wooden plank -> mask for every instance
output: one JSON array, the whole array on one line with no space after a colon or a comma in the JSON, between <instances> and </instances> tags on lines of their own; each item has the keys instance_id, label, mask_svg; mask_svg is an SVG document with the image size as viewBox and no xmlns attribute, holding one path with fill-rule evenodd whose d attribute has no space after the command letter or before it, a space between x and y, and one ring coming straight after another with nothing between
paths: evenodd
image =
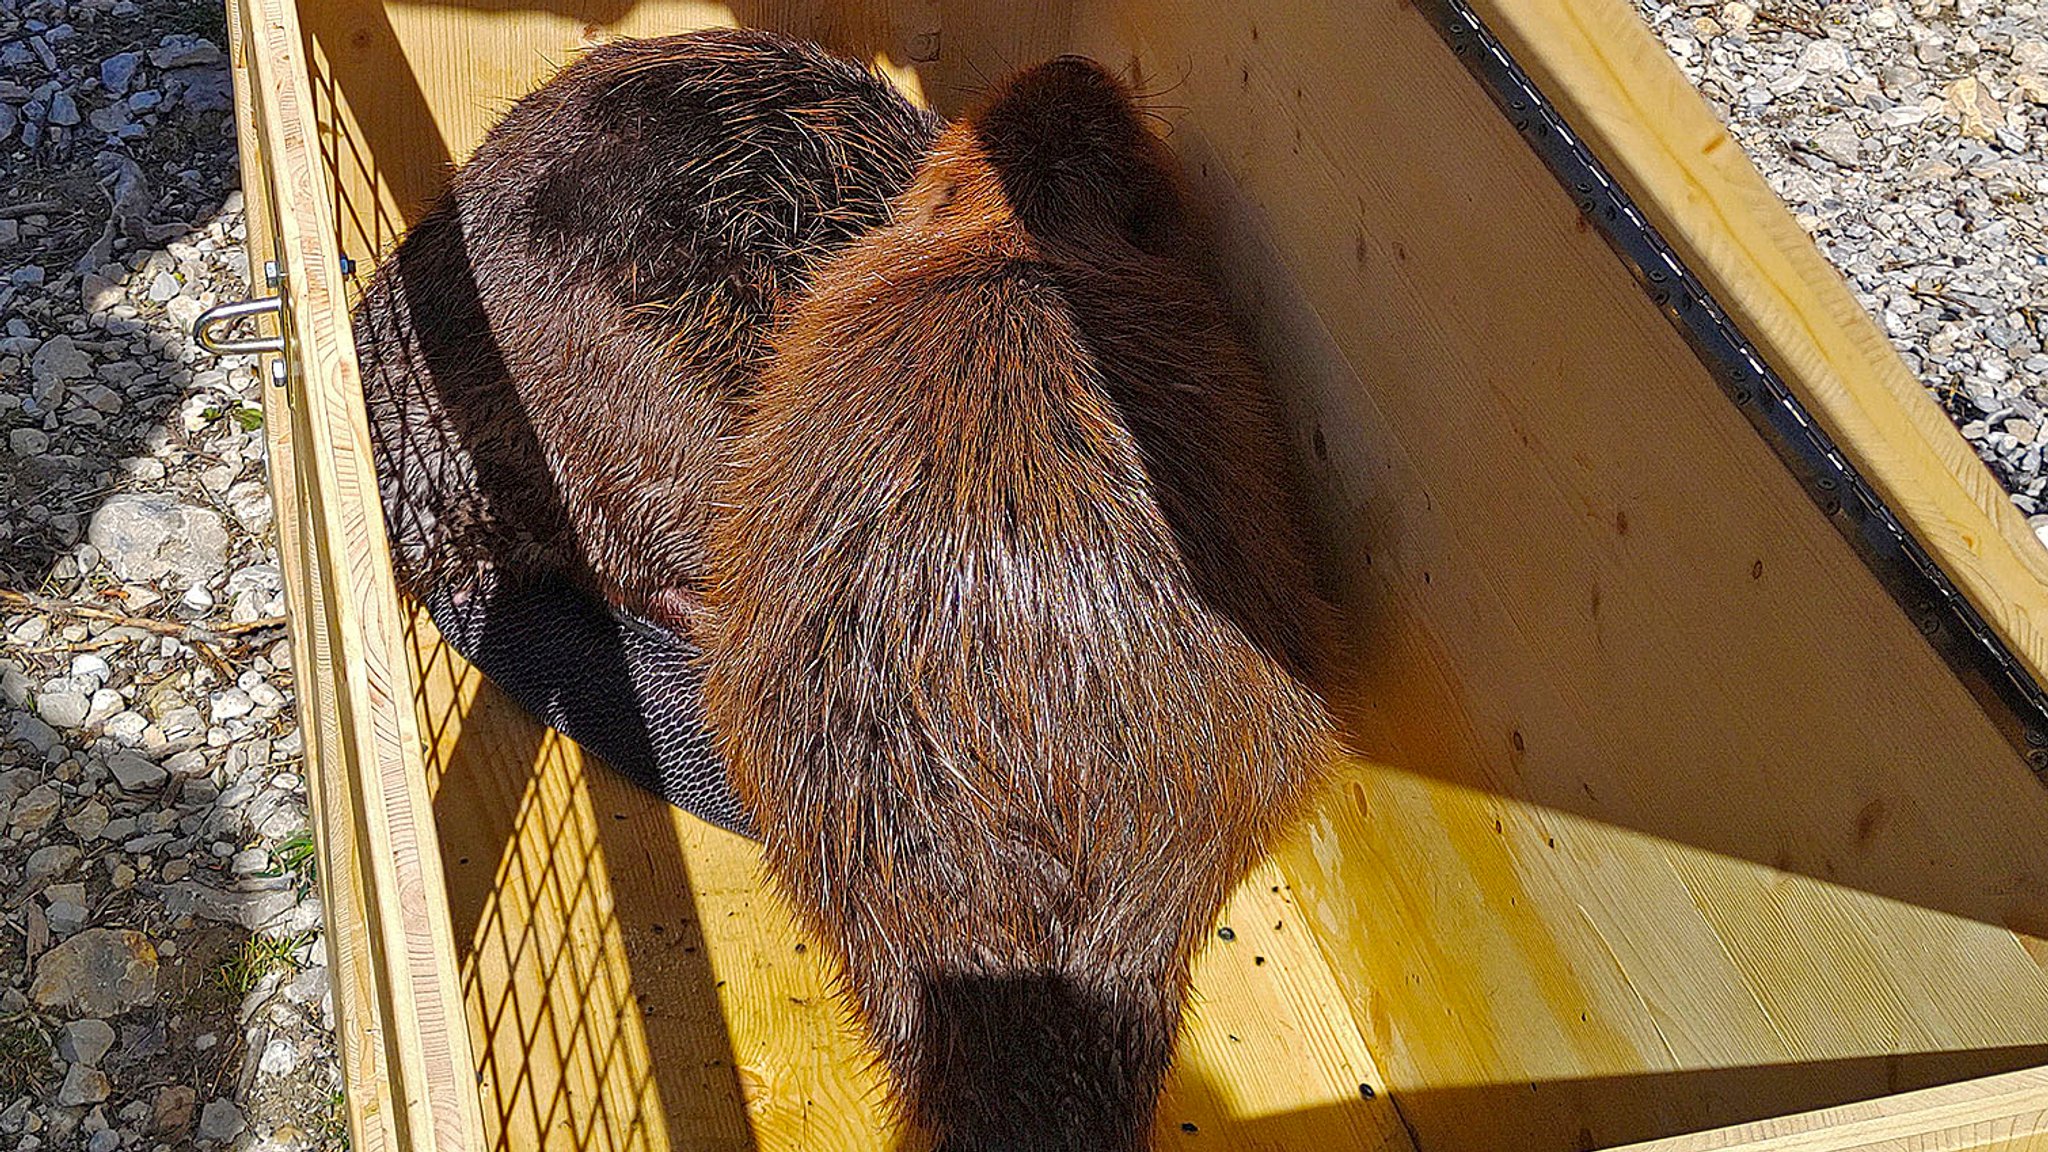
<instances>
[{"instance_id":1,"label":"wooden plank","mask_svg":"<svg viewBox=\"0 0 2048 1152\"><path fill-rule=\"evenodd\" d=\"M442 644L422 612L414 617L415 669L472 1035L485 1100L486 1146L516 1149L862 1152L894 1141L883 1085L836 998L829 962L761 875L757 846L672 810L531 722ZM1278 1147L1414 1152L1338 990L1282 879L1268 866L1249 881L1224 917L1237 939L1213 943L1197 963L1195 1009L1160 1117L1161 1140L1187 1140L1192 1123L1208 1148L1253 1152Z\"/></svg>"},{"instance_id":2,"label":"wooden plank","mask_svg":"<svg viewBox=\"0 0 2048 1152\"><path fill-rule=\"evenodd\" d=\"M1896 1095L1874 1101L1636 1145L1615 1152L2037 1152L2048 1147L2048 1068L2033 1068L1968 1082Z\"/></svg>"},{"instance_id":3,"label":"wooden plank","mask_svg":"<svg viewBox=\"0 0 2048 1152\"><path fill-rule=\"evenodd\" d=\"M335 1025L343 1085L351 1101L346 1113L351 1148L363 1152L380 1152L395 1146L390 1075L384 1063L376 984L350 821L342 817L331 826L323 819L312 819ZM318 734L335 723L326 685L332 682L332 670L313 622L325 615L318 605L320 585L310 570L287 390L266 384L262 393L268 482L294 656L292 671L302 739L311 751L302 761L310 793L320 795L320 811L345 815L353 810L347 772L326 772ZM254 127L259 113L252 99L244 10L230 3L227 24L238 123L245 126L238 139L252 297L271 294L262 270L276 252L270 173ZM278 325L265 320L264 331L274 333ZM273 361L262 364L265 381Z\"/></svg>"},{"instance_id":4,"label":"wooden plank","mask_svg":"<svg viewBox=\"0 0 2048 1152\"><path fill-rule=\"evenodd\" d=\"M2023 765L1741 419L1418 15L1391 0L1215 6L1188 0L1085 0L1021 18L991 4L942 4L938 58L906 66L919 80L974 74L968 60L1074 45L1120 65L1161 97L1233 299L1283 386L1321 499L1359 653L1342 702L1355 739L1379 761L1348 766L1306 835L1281 861L1335 979L1295 1008L1321 1057L1300 1074L1278 1045L1237 1066L1228 1039L1187 1059L1185 1121L1251 1147L1375 1140L1430 1149L1588 1147L1884 1093L2047 1057L2048 802ZM872 1080L861 1081L818 969L740 846L686 822L517 724L486 692L427 712L441 771L479 757L442 813L465 978L496 1134L627 1147L702 1138L703 1146L856 1147L884 1139ZM512 78L533 79L580 38L667 20L742 18L662 3L587 13L464 10L349 1L308 10L346 242L382 247L480 132ZM872 41L929 30L928 9L774 5L770 19ZM1368 1067L1329 1022L1341 1002L1384 1070L1403 1115L1342 1102L1336 1067ZM1219 993L1199 1020L1278 1019L1257 993ZM668 947L679 891L703 941Z\"/></svg>"},{"instance_id":5,"label":"wooden plank","mask_svg":"<svg viewBox=\"0 0 2048 1152\"><path fill-rule=\"evenodd\" d=\"M1011 67L1058 52L1068 39L1071 5L1065 0L1011 8L946 0L885 0L875 3L837 4L821 0L736 0L730 3L655 0L634 4L560 4L479 14L439 5L387 5L381 0L328 0L302 8L321 119L335 128L321 143L333 178L342 247L358 259L384 254L513 99L528 92L581 49L614 37L661 35L720 25L768 28L812 39L843 55L882 67L903 86L948 113L956 110Z\"/></svg>"},{"instance_id":6,"label":"wooden plank","mask_svg":"<svg viewBox=\"0 0 2048 1152\"><path fill-rule=\"evenodd\" d=\"M1477 0L1473 6L1653 221L1785 378L1800 399L2041 683L2048 682L2048 553L2004 491L1762 178L1625 0Z\"/></svg>"},{"instance_id":7,"label":"wooden plank","mask_svg":"<svg viewBox=\"0 0 2048 1152\"><path fill-rule=\"evenodd\" d=\"M337 966L347 1086L357 1146L456 1152L475 1147L479 1124L466 1031L458 1017L453 951L401 645L398 614L368 451L368 434L333 240L335 219L314 143L318 138L295 13L284 0L238 0L232 17L239 31L251 149L257 156L274 255L281 266L290 396L266 395L267 422L285 451L273 460L273 489L289 488L280 537L295 574L289 597L306 752Z\"/></svg>"},{"instance_id":8,"label":"wooden plank","mask_svg":"<svg viewBox=\"0 0 2048 1152\"><path fill-rule=\"evenodd\" d=\"M1316 922L1352 1009L1422 1147L1568 1149L1645 1139L2042 1062L2048 1055L2047 905L2048 794L1737 412L1420 15L1400 3L1203 5L1190 0L1099 0L1077 6L1077 45L1154 87L1212 235L1222 282L1289 398L1302 458L1310 463L1354 640L1355 666L1339 693L1353 739L1379 763L1350 765L1283 867Z\"/></svg>"},{"instance_id":9,"label":"wooden plank","mask_svg":"<svg viewBox=\"0 0 2048 1152\"><path fill-rule=\"evenodd\" d=\"M351 1149L376 1152L396 1146L390 1076L378 1038L385 1029L378 1010L377 977L371 954L351 822L345 816L354 810L346 771L325 771L320 734L335 723L328 689L334 676L314 621L323 618L319 583L308 567L316 561L306 552L304 516L287 390L268 385L263 389L268 481L294 655L292 669L302 737L309 752L302 761L311 794L320 795L319 812L343 814L332 825L317 817L311 823L320 866L317 870L342 1080L349 1102L346 1114ZM273 294L261 271L276 253L271 174L260 145L247 56L246 12L230 3L227 20L238 123L246 127L238 136L252 295ZM276 332L278 325L265 321L265 331ZM267 381L271 362L262 365Z\"/></svg>"}]
</instances>

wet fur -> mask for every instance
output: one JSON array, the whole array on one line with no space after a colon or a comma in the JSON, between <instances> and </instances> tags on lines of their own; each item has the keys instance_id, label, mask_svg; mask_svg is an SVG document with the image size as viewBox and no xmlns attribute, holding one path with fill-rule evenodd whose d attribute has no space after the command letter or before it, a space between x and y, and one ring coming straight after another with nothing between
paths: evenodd
<instances>
[{"instance_id":1,"label":"wet fur","mask_svg":"<svg viewBox=\"0 0 2048 1152\"><path fill-rule=\"evenodd\" d=\"M463 597L495 576L559 577L612 606L687 632L705 577L704 544L727 443L763 362L773 313L803 287L814 263L881 222L939 127L868 71L802 42L759 32L722 30L599 46L514 106L372 278L354 322L399 584L411 594Z\"/></svg>"},{"instance_id":2,"label":"wet fur","mask_svg":"<svg viewBox=\"0 0 2048 1152\"><path fill-rule=\"evenodd\" d=\"M1186 997L1190 959L1230 892L1302 805L1336 746L1330 718L1310 685L1329 661L1330 613L1311 587L1274 400L1208 287L1192 268L1169 153L1145 130L1125 88L1094 64L1068 57L1016 76L943 136L896 210L900 222L861 239L825 269L778 339L713 530L706 697L734 783L764 835L768 865L815 928L838 947L852 1001L898 1085L904 1112L946 1152L1119 1152L1144 1148Z\"/></svg>"}]
</instances>

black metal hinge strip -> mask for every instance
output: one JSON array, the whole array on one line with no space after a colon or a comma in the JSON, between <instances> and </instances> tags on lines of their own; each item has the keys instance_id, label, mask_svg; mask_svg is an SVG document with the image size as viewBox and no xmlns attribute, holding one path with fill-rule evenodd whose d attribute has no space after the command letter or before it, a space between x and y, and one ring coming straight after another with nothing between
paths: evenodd
<instances>
[{"instance_id":1,"label":"black metal hinge strip","mask_svg":"<svg viewBox=\"0 0 2048 1152\"><path fill-rule=\"evenodd\" d=\"M1418 0L1417 5L1632 273L1724 390L2018 749L2037 773L2048 777L2048 694L1799 402L1796 396L1597 160L1464 0Z\"/></svg>"}]
</instances>

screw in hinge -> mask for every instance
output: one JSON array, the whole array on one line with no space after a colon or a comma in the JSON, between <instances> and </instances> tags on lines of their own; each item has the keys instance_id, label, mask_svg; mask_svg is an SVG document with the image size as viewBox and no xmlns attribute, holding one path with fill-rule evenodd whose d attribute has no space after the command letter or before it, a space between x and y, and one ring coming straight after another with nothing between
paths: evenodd
<instances>
[{"instance_id":1,"label":"screw in hinge","mask_svg":"<svg viewBox=\"0 0 2048 1152\"><path fill-rule=\"evenodd\" d=\"M279 356L271 361L270 377L273 385L280 388L288 388L288 368L283 358Z\"/></svg>"},{"instance_id":2,"label":"screw in hinge","mask_svg":"<svg viewBox=\"0 0 2048 1152\"><path fill-rule=\"evenodd\" d=\"M275 288L281 283L281 269L278 261L274 260L264 262L263 269L265 282L268 287Z\"/></svg>"}]
</instances>

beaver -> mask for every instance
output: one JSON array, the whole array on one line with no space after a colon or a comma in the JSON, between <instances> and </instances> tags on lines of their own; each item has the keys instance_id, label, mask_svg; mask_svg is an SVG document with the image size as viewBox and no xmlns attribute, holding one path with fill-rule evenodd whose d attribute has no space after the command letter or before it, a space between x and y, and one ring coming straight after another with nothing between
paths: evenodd
<instances>
[{"instance_id":1,"label":"beaver","mask_svg":"<svg viewBox=\"0 0 2048 1152\"><path fill-rule=\"evenodd\" d=\"M1300 810L1341 744L1319 690L1336 646L1332 608L1316 591L1276 398L1189 253L1194 246L1174 163L1126 86L1095 62L1068 56L1012 76L943 133L886 226L857 240L823 268L778 334L711 528L705 699L716 740L775 877L842 966L850 1003L895 1082L901 1113L945 1152L1122 1152L1144 1148L1188 991L1190 960L1230 892Z\"/></svg>"},{"instance_id":2,"label":"beaver","mask_svg":"<svg viewBox=\"0 0 2048 1152\"><path fill-rule=\"evenodd\" d=\"M760 370L774 313L804 286L815 263L885 220L941 126L872 72L805 42L759 31L714 30L597 46L511 108L370 279L353 317L381 495L399 588L423 602L452 645L542 719L709 820L745 831L699 715L693 611L706 578L705 540L727 444Z\"/></svg>"}]
</instances>

